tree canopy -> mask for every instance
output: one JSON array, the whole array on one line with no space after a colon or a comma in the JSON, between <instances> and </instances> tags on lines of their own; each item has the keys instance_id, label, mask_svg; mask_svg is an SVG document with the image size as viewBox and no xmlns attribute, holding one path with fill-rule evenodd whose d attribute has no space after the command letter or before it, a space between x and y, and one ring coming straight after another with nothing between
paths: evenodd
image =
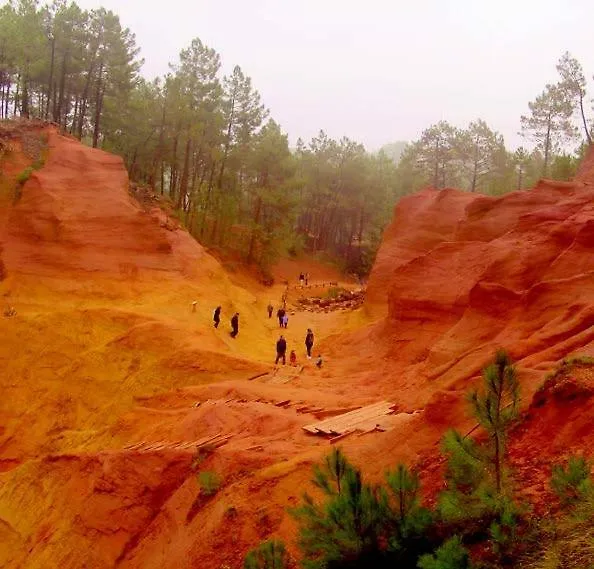
<instances>
[{"instance_id":1,"label":"tree canopy","mask_svg":"<svg viewBox=\"0 0 594 569\"><path fill-rule=\"evenodd\" d=\"M183 50L166 75L149 81L140 75L142 62L133 32L121 25L118 15L106 9L83 10L74 2L56 0L44 6L36 0L13 0L0 8L0 119L21 116L48 120L85 142L122 155L132 179L169 198L189 231L208 246L231 250L266 269L282 252L304 250L338 258L347 270L362 274L369 270L393 205L397 198L427 186L437 189L452 187L495 194L531 186L542 173L568 179L575 171L577 159L561 152L563 141L575 135L574 114L578 116L587 140L591 140L591 123L586 116L586 80L580 64L567 52L558 63L560 81L550 86L529 105L531 114L521 118L523 130L535 143L534 150L507 151L502 136L480 118L461 129L443 120L425 129L417 142L389 144L374 154L350 138L332 139L322 130L308 142L300 140L291 150L286 132L271 117L250 77L236 64L228 76L221 74L221 56L197 37Z\"/></svg>"}]
</instances>

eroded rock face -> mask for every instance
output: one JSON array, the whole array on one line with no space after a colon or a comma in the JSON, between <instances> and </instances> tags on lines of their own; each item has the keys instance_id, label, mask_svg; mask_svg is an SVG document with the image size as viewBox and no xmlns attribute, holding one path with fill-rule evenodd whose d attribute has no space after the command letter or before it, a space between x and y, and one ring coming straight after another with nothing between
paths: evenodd
<instances>
[{"instance_id":1,"label":"eroded rock face","mask_svg":"<svg viewBox=\"0 0 594 569\"><path fill-rule=\"evenodd\" d=\"M401 349L392 355L402 367L417 361L423 352L428 373L435 377L456 366L466 366L466 373L479 370L488 353L501 346L509 349L515 359L530 367L560 359L575 349L588 345L594 338L594 233L594 153L590 153L575 182L540 181L534 189L515 192L496 198L455 190L427 190L402 199L396 208L394 220L388 228L368 285L366 307L373 313L384 316L383 329Z\"/></svg>"},{"instance_id":2,"label":"eroded rock face","mask_svg":"<svg viewBox=\"0 0 594 569\"><path fill-rule=\"evenodd\" d=\"M158 207L144 208L128 194L128 175L121 158L103 151L83 146L76 140L59 135L52 129L47 129L49 153L43 169L33 172L23 188L22 195L9 213L4 239L4 260L9 272L53 276L75 275L79 279L94 275L119 275L125 278L135 278L147 273L196 274L198 262L202 270L217 271L217 264L196 241L179 228L166 226L167 217Z\"/></svg>"}]
</instances>

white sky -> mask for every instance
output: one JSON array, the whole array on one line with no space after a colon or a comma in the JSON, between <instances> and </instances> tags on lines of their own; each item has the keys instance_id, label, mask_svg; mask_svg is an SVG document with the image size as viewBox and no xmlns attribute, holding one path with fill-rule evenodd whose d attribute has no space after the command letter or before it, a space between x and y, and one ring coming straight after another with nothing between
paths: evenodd
<instances>
[{"instance_id":1,"label":"white sky","mask_svg":"<svg viewBox=\"0 0 594 569\"><path fill-rule=\"evenodd\" d=\"M490 126L503 134L509 147L524 143L518 135L521 114L528 112L527 103L542 91L546 83L557 81L555 64L564 51L570 51L581 63L589 80L594 72L594 0L411 0L76 0L82 8L104 7L118 13L123 24L134 32L146 62L142 72L149 78L163 74L195 36L220 53L225 73L237 64L252 78L272 116L289 134L292 145L299 136L308 140L322 128L332 137L346 135L373 150L390 141L417 139L423 129L442 118L462 127L475 118L483 118Z\"/></svg>"}]
</instances>

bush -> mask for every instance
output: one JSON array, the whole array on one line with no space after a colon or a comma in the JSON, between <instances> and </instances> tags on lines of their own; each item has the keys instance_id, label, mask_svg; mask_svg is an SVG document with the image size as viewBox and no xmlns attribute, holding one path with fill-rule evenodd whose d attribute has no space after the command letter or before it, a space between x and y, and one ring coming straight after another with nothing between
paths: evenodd
<instances>
[{"instance_id":1,"label":"bush","mask_svg":"<svg viewBox=\"0 0 594 569\"><path fill-rule=\"evenodd\" d=\"M327 297L331 299L335 299L339 297L342 293L347 292L345 291L347 290L342 287L333 286L328 289L327 293Z\"/></svg>"},{"instance_id":2,"label":"bush","mask_svg":"<svg viewBox=\"0 0 594 569\"><path fill-rule=\"evenodd\" d=\"M31 167L27 167L27 168L17 175L16 180L17 184L20 186L24 185L28 180L33 172L33 168Z\"/></svg>"},{"instance_id":3,"label":"bush","mask_svg":"<svg viewBox=\"0 0 594 569\"><path fill-rule=\"evenodd\" d=\"M244 560L244 569L285 569L288 562L288 558L283 541L273 540L262 542L257 548L249 551Z\"/></svg>"},{"instance_id":4,"label":"bush","mask_svg":"<svg viewBox=\"0 0 594 569\"><path fill-rule=\"evenodd\" d=\"M566 466L560 465L554 465L552 469L551 484L553 489L563 505L568 506L576 504L577 502L585 500L593 491L593 485L590 473L591 473L592 464L583 457L570 456Z\"/></svg>"},{"instance_id":5,"label":"bush","mask_svg":"<svg viewBox=\"0 0 594 569\"><path fill-rule=\"evenodd\" d=\"M421 556L417 565L419 569L471 569L472 567L469 554L467 550L462 544L460 537L454 536L446 541L436 550L434 554L428 554Z\"/></svg>"},{"instance_id":6,"label":"bush","mask_svg":"<svg viewBox=\"0 0 594 569\"><path fill-rule=\"evenodd\" d=\"M307 569L320 569L344 567L365 567L378 566L383 554L380 543L383 538L383 524L387 518L385 496L374 487L363 483L361 472L350 465L340 450L334 449L326 459L322 467L315 467L313 483L326 495L326 503L318 504L306 493L303 498L303 504L290 512L300 524L298 543L304 554L303 566Z\"/></svg>"},{"instance_id":7,"label":"bush","mask_svg":"<svg viewBox=\"0 0 594 569\"><path fill-rule=\"evenodd\" d=\"M211 496L215 494L219 490L221 483L220 477L216 473L210 471L206 471L198 473L198 480L202 495Z\"/></svg>"},{"instance_id":8,"label":"bush","mask_svg":"<svg viewBox=\"0 0 594 569\"><path fill-rule=\"evenodd\" d=\"M313 483L322 491L326 498L324 503L318 504L306 493L302 505L291 512L300 524L298 543L304 555L303 566L307 569L349 569L373 567L414 566L420 554L432 551L425 533L431 521L430 512L420 506L419 491L419 478L403 465L386 474L387 487L364 484L360 471L353 467L338 449L333 449L321 467L315 467Z\"/></svg>"},{"instance_id":9,"label":"bush","mask_svg":"<svg viewBox=\"0 0 594 569\"><path fill-rule=\"evenodd\" d=\"M32 167L35 170L37 170L42 169L45 163L45 159L42 157L39 158L33 162Z\"/></svg>"}]
</instances>

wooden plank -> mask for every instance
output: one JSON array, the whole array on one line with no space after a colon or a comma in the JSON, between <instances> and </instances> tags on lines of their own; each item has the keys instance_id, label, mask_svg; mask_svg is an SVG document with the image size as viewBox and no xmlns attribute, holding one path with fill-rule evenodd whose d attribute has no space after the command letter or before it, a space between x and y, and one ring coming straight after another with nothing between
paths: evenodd
<instances>
[{"instance_id":1,"label":"wooden plank","mask_svg":"<svg viewBox=\"0 0 594 569\"><path fill-rule=\"evenodd\" d=\"M257 379L261 377L270 374L268 373L270 372L266 371L247 378L248 381L251 381Z\"/></svg>"},{"instance_id":2,"label":"wooden plank","mask_svg":"<svg viewBox=\"0 0 594 569\"><path fill-rule=\"evenodd\" d=\"M349 431L360 430L375 429L377 425L381 423L381 418L393 413L393 408L394 404L386 401L382 401L371 405L330 418L314 424L303 426L304 430L313 434L341 435Z\"/></svg>"}]
</instances>

